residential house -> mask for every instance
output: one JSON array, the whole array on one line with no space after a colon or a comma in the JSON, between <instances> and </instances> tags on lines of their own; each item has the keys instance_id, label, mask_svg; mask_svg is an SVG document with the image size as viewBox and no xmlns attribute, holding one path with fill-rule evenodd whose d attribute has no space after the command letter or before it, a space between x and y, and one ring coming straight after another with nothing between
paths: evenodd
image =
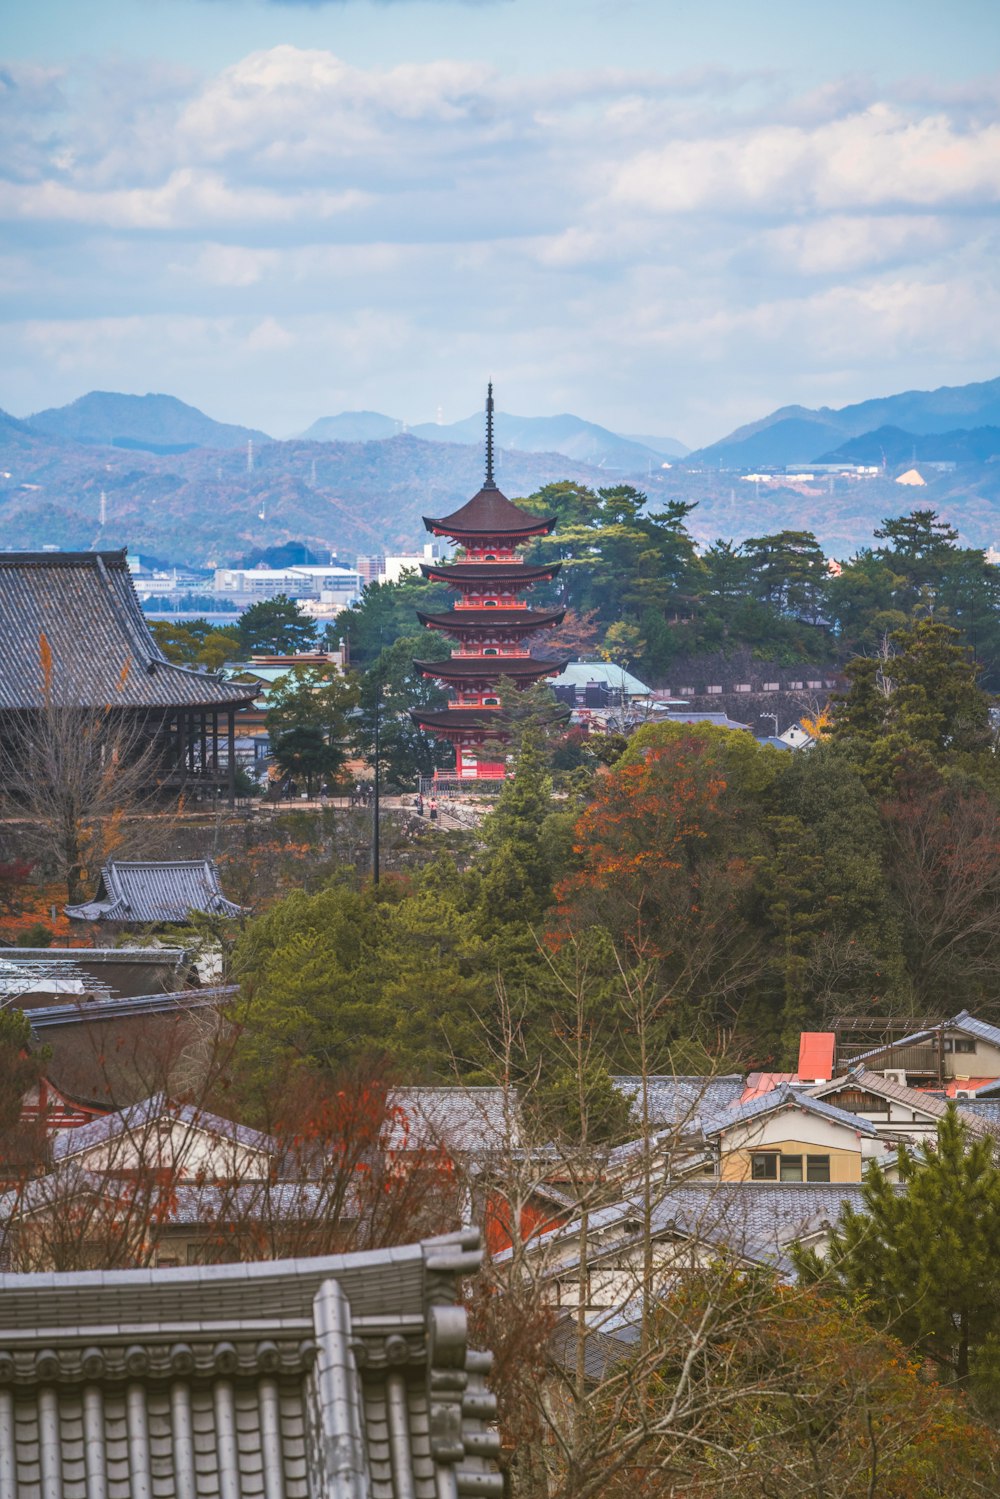
<instances>
[{"instance_id":1,"label":"residential house","mask_svg":"<svg viewBox=\"0 0 1000 1499\"><path fill-rule=\"evenodd\" d=\"M760 1182L859 1183L871 1158L885 1163L892 1158L873 1123L782 1082L775 1088L718 1117L705 1128L705 1139L715 1149L718 1175L726 1182Z\"/></svg>"},{"instance_id":2,"label":"residential house","mask_svg":"<svg viewBox=\"0 0 1000 1499\"><path fill-rule=\"evenodd\" d=\"M871 1125L880 1135L912 1143L934 1138L941 1119L947 1115L949 1103L945 1097L923 1090L911 1088L897 1081L895 1077L867 1069L859 1065L840 1077L810 1089L810 1095ZM959 1116L975 1136L992 1132L988 1121L976 1115L964 1099L958 1107Z\"/></svg>"},{"instance_id":3,"label":"residential house","mask_svg":"<svg viewBox=\"0 0 1000 1499\"><path fill-rule=\"evenodd\" d=\"M970 1096L987 1083L1000 1079L1000 1027L976 1019L965 1009L952 1018L870 1048L851 1059L854 1065L863 1065L867 1070L883 1072L905 1085L941 1089L952 1097Z\"/></svg>"}]
</instances>

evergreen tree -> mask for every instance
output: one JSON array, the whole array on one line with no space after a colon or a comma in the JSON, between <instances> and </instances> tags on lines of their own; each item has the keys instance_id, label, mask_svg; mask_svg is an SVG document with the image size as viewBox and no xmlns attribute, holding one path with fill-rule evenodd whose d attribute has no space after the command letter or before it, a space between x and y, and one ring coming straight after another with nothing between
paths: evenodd
<instances>
[{"instance_id":1,"label":"evergreen tree","mask_svg":"<svg viewBox=\"0 0 1000 1499\"><path fill-rule=\"evenodd\" d=\"M983 1402L995 1408L1000 1400L1000 1174L991 1137L971 1138L953 1105L939 1125L935 1144L924 1143L915 1154L900 1146L897 1167L903 1191L897 1190L877 1163L870 1165L863 1189L864 1211L846 1205L823 1262L811 1251L797 1253L798 1268L810 1280L830 1282L860 1300L869 1318L932 1361L947 1380L969 1385Z\"/></svg>"},{"instance_id":2,"label":"evergreen tree","mask_svg":"<svg viewBox=\"0 0 1000 1499\"><path fill-rule=\"evenodd\" d=\"M543 836L544 826L552 811L552 784L537 737L530 729L524 734L513 775L507 779L495 809L483 822L482 833L486 851L478 902L478 926L484 936L495 936L500 930L535 925L552 899L552 873Z\"/></svg>"},{"instance_id":3,"label":"evergreen tree","mask_svg":"<svg viewBox=\"0 0 1000 1499\"><path fill-rule=\"evenodd\" d=\"M237 632L241 650L245 655L260 654L290 655L316 648L316 630L314 621L303 611L297 602L283 593L270 598L261 600L251 605L238 617Z\"/></svg>"}]
</instances>

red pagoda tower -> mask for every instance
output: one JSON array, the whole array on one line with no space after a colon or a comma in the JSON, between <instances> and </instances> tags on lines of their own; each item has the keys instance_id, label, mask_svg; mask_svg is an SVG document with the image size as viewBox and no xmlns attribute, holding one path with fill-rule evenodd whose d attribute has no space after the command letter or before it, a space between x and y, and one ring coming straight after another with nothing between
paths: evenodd
<instances>
[{"instance_id":1,"label":"red pagoda tower","mask_svg":"<svg viewBox=\"0 0 1000 1499\"><path fill-rule=\"evenodd\" d=\"M422 626L445 633L456 643L449 660L413 662L423 676L436 678L453 690L453 697L444 711L410 710L417 727L456 745L455 775L463 779L504 778L505 763L478 760L475 753L487 741L502 738L496 719L501 706L496 684L503 675L523 687L564 670L567 662L533 657L528 642L540 631L560 624L566 610L532 610L520 595L537 583L555 578L562 563L528 567L516 550L534 537L550 534L556 520L536 517L508 500L497 487L493 474L493 396L490 382L486 406L486 477L482 489L457 511L441 519L423 518L426 529L436 536L449 536L464 549L462 560L447 564L423 564L424 576L445 583L460 595L450 610L440 614L417 613Z\"/></svg>"}]
</instances>

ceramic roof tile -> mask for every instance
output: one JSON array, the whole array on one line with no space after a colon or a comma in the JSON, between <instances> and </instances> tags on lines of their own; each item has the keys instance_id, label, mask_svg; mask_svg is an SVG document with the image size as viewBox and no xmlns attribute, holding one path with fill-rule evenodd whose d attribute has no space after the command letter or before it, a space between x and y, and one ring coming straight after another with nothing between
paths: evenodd
<instances>
[{"instance_id":1,"label":"ceramic roof tile","mask_svg":"<svg viewBox=\"0 0 1000 1499\"><path fill-rule=\"evenodd\" d=\"M244 909L227 900L222 891L217 867L213 859L164 861L110 861L103 867L96 900L64 908L72 919L88 921L110 921L144 925L186 922L192 912L235 918L245 913Z\"/></svg>"},{"instance_id":2,"label":"ceramic roof tile","mask_svg":"<svg viewBox=\"0 0 1000 1499\"><path fill-rule=\"evenodd\" d=\"M0 660L0 709L42 708L46 702L99 709L107 707L237 706L250 699L247 689L224 682L221 677L168 662L155 641L140 607L123 551L74 553L0 553L0 633L6 645Z\"/></svg>"}]
</instances>

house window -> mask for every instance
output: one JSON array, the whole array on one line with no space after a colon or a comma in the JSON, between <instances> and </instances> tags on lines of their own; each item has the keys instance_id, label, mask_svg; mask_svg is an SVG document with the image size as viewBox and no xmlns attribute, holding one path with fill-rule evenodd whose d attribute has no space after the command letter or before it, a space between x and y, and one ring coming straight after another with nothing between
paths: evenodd
<instances>
[{"instance_id":1,"label":"house window","mask_svg":"<svg viewBox=\"0 0 1000 1499\"><path fill-rule=\"evenodd\" d=\"M782 1154L780 1158L780 1180L784 1182L801 1182L803 1178L803 1168L802 1157Z\"/></svg>"},{"instance_id":2,"label":"house window","mask_svg":"<svg viewBox=\"0 0 1000 1499\"><path fill-rule=\"evenodd\" d=\"M753 1180L777 1180L778 1157L776 1153L753 1153L751 1160L752 1169L751 1174Z\"/></svg>"},{"instance_id":3,"label":"house window","mask_svg":"<svg viewBox=\"0 0 1000 1499\"><path fill-rule=\"evenodd\" d=\"M831 1179L829 1155L807 1155L807 1182L829 1183Z\"/></svg>"},{"instance_id":4,"label":"house window","mask_svg":"<svg viewBox=\"0 0 1000 1499\"><path fill-rule=\"evenodd\" d=\"M955 1053L972 1054L976 1053L976 1042L973 1038L961 1037L955 1037L953 1041L953 1049Z\"/></svg>"}]
</instances>

